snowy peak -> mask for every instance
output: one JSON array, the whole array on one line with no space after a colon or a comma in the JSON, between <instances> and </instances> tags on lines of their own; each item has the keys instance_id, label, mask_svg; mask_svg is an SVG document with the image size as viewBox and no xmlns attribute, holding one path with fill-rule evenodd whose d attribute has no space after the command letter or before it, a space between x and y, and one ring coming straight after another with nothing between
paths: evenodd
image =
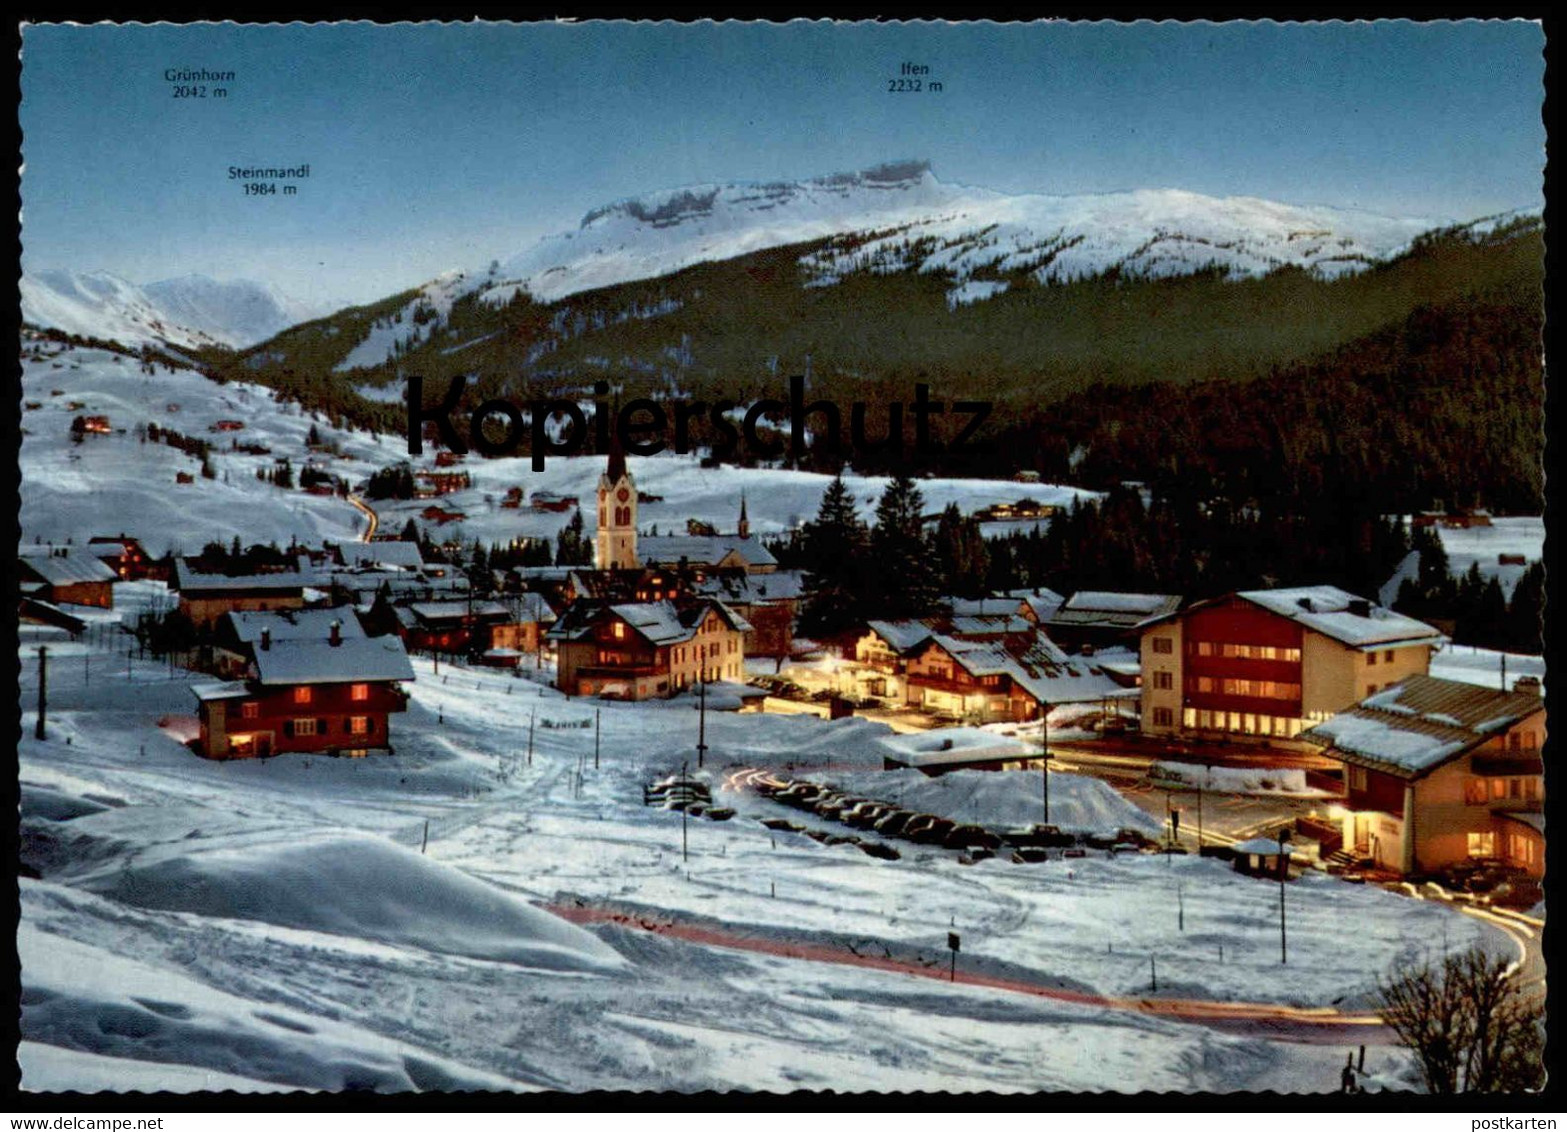
<instances>
[{"instance_id":1,"label":"snowy peak","mask_svg":"<svg viewBox=\"0 0 1567 1132\"><path fill-rule=\"evenodd\" d=\"M587 212L577 230L543 238L532 248L508 260L485 291L487 300L502 303L522 287L540 301L551 301L578 292L673 272L700 262L724 259L762 249L863 230L877 230L947 214L954 206L998 200L1000 194L941 183L925 161L903 161L801 181L712 184L681 187L624 199Z\"/></svg>"},{"instance_id":2,"label":"snowy peak","mask_svg":"<svg viewBox=\"0 0 1567 1132\"><path fill-rule=\"evenodd\" d=\"M485 301L503 303L523 289L545 303L582 291L673 272L700 262L723 259L785 244L835 237L839 243L807 262L817 285L830 285L849 272L927 271L949 275L953 303L990 299L1027 274L1039 282L1058 282L1108 273L1155 278L1215 270L1240 278L1294 266L1327 278L1359 269L1403 251L1416 236L1451 220L1387 217L1349 209L1295 205L1244 197L1217 198L1171 188L1079 195L1008 194L941 181L927 162L910 160L799 181L694 185L640 195L590 210L574 231L545 238L477 283Z\"/></svg>"},{"instance_id":3,"label":"snowy peak","mask_svg":"<svg viewBox=\"0 0 1567 1132\"><path fill-rule=\"evenodd\" d=\"M199 329L232 346L242 346L265 340L286 328L314 317L319 312L303 302L282 294L270 285L250 280L219 281L203 275L194 274L147 284L143 289L173 321Z\"/></svg>"},{"instance_id":4,"label":"snowy peak","mask_svg":"<svg viewBox=\"0 0 1567 1132\"><path fill-rule=\"evenodd\" d=\"M130 346L167 344L193 348L215 346L241 347L265 339L318 313L264 284L246 280L218 281L196 274L139 286L107 272L80 273L62 270L43 270L26 273L21 280L22 318L29 323L90 337L115 340Z\"/></svg>"}]
</instances>

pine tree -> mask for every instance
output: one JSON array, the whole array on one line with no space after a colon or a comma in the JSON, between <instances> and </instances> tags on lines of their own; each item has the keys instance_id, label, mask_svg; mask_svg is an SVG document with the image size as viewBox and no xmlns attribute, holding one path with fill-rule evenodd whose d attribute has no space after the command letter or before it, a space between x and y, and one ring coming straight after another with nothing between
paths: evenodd
<instances>
[{"instance_id":1,"label":"pine tree","mask_svg":"<svg viewBox=\"0 0 1567 1132\"><path fill-rule=\"evenodd\" d=\"M1545 603L1543 561L1534 561L1516 583L1506 622L1506 650L1538 655L1543 650L1541 636Z\"/></svg>"},{"instance_id":2,"label":"pine tree","mask_svg":"<svg viewBox=\"0 0 1567 1132\"><path fill-rule=\"evenodd\" d=\"M868 534L857 513L853 498L840 475L826 488L815 520L806 524L800 540L800 565L806 572L806 599L801 612L800 633L807 637L829 637L845 631L865 617L862 602L865 592L865 558L868 547Z\"/></svg>"},{"instance_id":3,"label":"pine tree","mask_svg":"<svg viewBox=\"0 0 1567 1132\"><path fill-rule=\"evenodd\" d=\"M419 543L419 531L417 525L411 517L405 525L400 536L400 541L415 543Z\"/></svg>"},{"instance_id":4,"label":"pine tree","mask_svg":"<svg viewBox=\"0 0 1567 1132\"><path fill-rule=\"evenodd\" d=\"M899 474L889 484L876 507L876 523L871 532L870 551L873 607L890 617L919 617L934 611L939 595L933 548L924 532L923 515L924 499L914 480L906 474Z\"/></svg>"}]
</instances>

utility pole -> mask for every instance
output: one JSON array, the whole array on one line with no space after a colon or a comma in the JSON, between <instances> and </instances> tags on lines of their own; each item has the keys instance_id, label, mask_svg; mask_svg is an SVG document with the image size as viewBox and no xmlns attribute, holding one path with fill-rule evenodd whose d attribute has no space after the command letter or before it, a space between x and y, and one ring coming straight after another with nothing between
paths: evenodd
<instances>
[{"instance_id":1,"label":"utility pole","mask_svg":"<svg viewBox=\"0 0 1567 1132\"><path fill-rule=\"evenodd\" d=\"M47 646L39 646L38 650L39 658L39 682L38 705L35 733L35 738L39 740L45 740L45 723L47 691Z\"/></svg>"},{"instance_id":2,"label":"utility pole","mask_svg":"<svg viewBox=\"0 0 1567 1132\"><path fill-rule=\"evenodd\" d=\"M688 816L686 806L681 806L682 818L682 862L688 862ZM688 774L688 762L684 762L682 766L682 782L684 783Z\"/></svg>"},{"instance_id":3,"label":"utility pole","mask_svg":"<svg viewBox=\"0 0 1567 1132\"><path fill-rule=\"evenodd\" d=\"M597 771L600 766L600 744L601 708L595 708L595 721L594 725L595 729L594 734L595 739L594 754L594 767Z\"/></svg>"},{"instance_id":4,"label":"utility pole","mask_svg":"<svg viewBox=\"0 0 1567 1132\"><path fill-rule=\"evenodd\" d=\"M1281 965L1287 965L1286 915L1285 894L1285 881L1287 877L1289 860L1285 848L1288 837L1288 828L1281 828L1278 834L1280 852L1279 873L1279 898Z\"/></svg>"},{"instance_id":5,"label":"utility pole","mask_svg":"<svg viewBox=\"0 0 1567 1132\"><path fill-rule=\"evenodd\" d=\"M1205 762L1203 766L1204 772L1203 778L1198 781L1198 856L1202 857L1203 841L1203 791L1205 783L1211 772L1211 764Z\"/></svg>"},{"instance_id":6,"label":"utility pole","mask_svg":"<svg viewBox=\"0 0 1567 1132\"><path fill-rule=\"evenodd\" d=\"M697 746L699 769L704 765L705 752L707 748L705 741L705 695L706 675L705 668L701 673L701 680L699 688L699 740Z\"/></svg>"},{"instance_id":7,"label":"utility pole","mask_svg":"<svg viewBox=\"0 0 1567 1132\"><path fill-rule=\"evenodd\" d=\"M527 759L527 765L531 767L532 762L534 739L534 729L536 717L536 707L530 714L530 723L528 736Z\"/></svg>"},{"instance_id":8,"label":"utility pole","mask_svg":"<svg viewBox=\"0 0 1567 1132\"><path fill-rule=\"evenodd\" d=\"M1049 791L1049 777L1048 764L1050 757L1048 749L1048 713L1050 705L1041 703L1040 708L1042 756L1041 762L1042 778L1043 822L1047 826L1050 822Z\"/></svg>"}]
</instances>

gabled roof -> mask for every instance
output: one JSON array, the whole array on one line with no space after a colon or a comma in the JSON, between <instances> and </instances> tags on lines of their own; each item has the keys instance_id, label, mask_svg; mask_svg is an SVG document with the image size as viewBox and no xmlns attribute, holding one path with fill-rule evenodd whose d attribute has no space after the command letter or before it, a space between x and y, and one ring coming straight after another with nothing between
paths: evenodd
<instances>
[{"instance_id":1,"label":"gabled roof","mask_svg":"<svg viewBox=\"0 0 1567 1132\"><path fill-rule=\"evenodd\" d=\"M693 591L704 596L718 597L726 601L748 605L801 599L804 593L803 571L795 570L781 570L766 574L747 574L736 571L711 574L693 585Z\"/></svg>"},{"instance_id":2,"label":"gabled roof","mask_svg":"<svg viewBox=\"0 0 1567 1132\"><path fill-rule=\"evenodd\" d=\"M295 640L329 640L332 622L337 622L342 638L362 638L366 635L357 617L349 607L267 612L229 612L225 614L228 632L239 641L254 644L260 641L263 630L270 631L272 641Z\"/></svg>"},{"instance_id":3,"label":"gabled roof","mask_svg":"<svg viewBox=\"0 0 1567 1132\"><path fill-rule=\"evenodd\" d=\"M94 553L24 553L19 554L19 562L23 572L34 574L46 584L56 586L90 582L114 582L119 576Z\"/></svg>"},{"instance_id":4,"label":"gabled roof","mask_svg":"<svg viewBox=\"0 0 1567 1132\"><path fill-rule=\"evenodd\" d=\"M1043 586L1036 589L1015 589L1008 592L1007 596L1021 600L1030 607L1038 621L1042 623L1048 621L1065 602L1064 596Z\"/></svg>"},{"instance_id":5,"label":"gabled roof","mask_svg":"<svg viewBox=\"0 0 1567 1132\"><path fill-rule=\"evenodd\" d=\"M1327 748L1334 758L1407 778L1419 778L1545 708L1543 699L1531 692L1503 691L1419 674L1364 699L1360 703L1301 733L1301 738Z\"/></svg>"},{"instance_id":6,"label":"gabled roof","mask_svg":"<svg viewBox=\"0 0 1567 1132\"><path fill-rule=\"evenodd\" d=\"M410 603L408 607L419 620L426 623L440 621L463 621L471 614L475 619L494 620L510 620L511 612L505 605L494 601L476 601L471 604L466 601L427 601Z\"/></svg>"},{"instance_id":7,"label":"gabled roof","mask_svg":"<svg viewBox=\"0 0 1567 1132\"><path fill-rule=\"evenodd\" d=\"M1141 695L1137 689L1124 687L1086 658L1070 657L1042 634L1037 634L1023 654L1015 655L998 643L984 643L960 640L936 633L929 642L939 647L972 676L1007 675L1022 690L1039 703L1050 705L1096 701L1113 698L1129 698Z\"/></svg>"},{"instance_id":8,"label":"gabled roof","mask_svg":"<svg viewBox=\"0 0 1567 1132\"><path fill-rule=\"evenodd\" d=\"M578 640L588 635L602 617L613 616L624 622L650 644L660 647L682 643L695 637L699 627L708 614L715 611L733 631L751 632L751 625L721 601L709 597L678 605L670 601L607 604L601 601L581 600L573 604L545 636L554 640Z\"/></svg>"},{"instance_id":9,"label":"gabled roof","mask_svg":"<svg viewBox=\"0 0 1567 1132\"><path fill-rule=\"evenodd\" d=\"M1304 627L1355 648L1366 649L1424 642L1434 644L1443 639L1440 631L1426 623L1392 611L1333 586L1314 586L1238 592L1235 596L1299 623ZM1364 612L1351 612L1353 608Z\"/></svg>"},{"instance_id":10,"label":"gabled roof","mask_svg":"<svg viewBox=\"0 0 1567 1132\"><path fill-rule=\"evenodd\" d=\"M376 682L413 680L414 673L401 641L396 635L382 637L346 639L336 647L325 641L274 641L269 649L256 648L254 658L258 681L262 686L355 682Z\"/></svg>"},{"instance_id":11,"label":"gabled roof","mask_svg":"<svg viewBox=\"0 0 1567 1132\"><path fill-rule=\"evenodd\" d=\"M372 565L410 569L421 569L424 563L418 544L404 541L365 542L343 543L336 549L343 564L350 567Z\"/></svg>"},{"instance_id":12,"label":"gabled roof","mask_svg":"<svg viewBox=\"0 0 1567 1132\"><path fill-rule=\"evenodd\" d=\"M906 654L922 646L936 635L934 629L924 621L909 619L893 620L873 620L867 623L868 630L883 640L895 653Z\"/></svg>"},{"instance_id":13,"label":"gabled roof","mask_svg":"<svg viewBox=\"0 0 1567 1132\"><path fill-rule=\"evenodd\" d=\"M949 634L953 636L1007 634L1020 634L1032 632L1035 628L1034 623L1016 613L998 616L994 615L953 616L950 620Z\"/></svg>"},{"instance_id":14,"label":"gabled roof","mask_svg":"<svg viewBox=\"0 0 1567 1132\"><path fill-rule=\"evenodd\" d=\"M716 565L733 552L746 566L777 565L777 560L758 538L741 538L737 535L717 535L713 536L640 536L637 542L637 554L643 562L673 565L684 559L691 565Z\"/></svg>"},{"instance_id":15,"label":"gabled roof","mask_svg":"<svg viewBox=\"0 0 1567 1132\"><path fill-rule=\"evenodd\" d=\"M225 592L230 591L301 589L321 584L323 578L315 571L290 571L233 576L201 573L194 570L185 558L176 558L174 571L175 579L174 588L183 591Z\"/></svg>"},{"instance_id":16,"label":"gabled roof","mask_svg":"<svg viewBox=\"0 0 1567 1132\"><path fill-rule=\"evenodd\" d=\"M1181 606L1182 598L1178 595L1130 593L1105 591L1079 591L1061 605L1048 620L1050 624L1065 627L1091 627L1121 629L1135 629L1144 623L1173 613Z\"/></svg>"}]
</instances>

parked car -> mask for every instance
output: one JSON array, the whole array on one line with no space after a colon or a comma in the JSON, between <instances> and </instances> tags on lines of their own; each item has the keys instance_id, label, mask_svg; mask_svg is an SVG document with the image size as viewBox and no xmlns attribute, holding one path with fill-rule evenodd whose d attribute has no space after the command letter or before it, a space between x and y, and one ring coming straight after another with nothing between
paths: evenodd
<instances>
[{"instance_id":1,"label":"parked car","mask_svg":"<svg viewBox=\"0 0 1567 1132\"><path fill-rule=\"evenodd\" d=\"M897 860L901 858L901 854L894 848L882 842L861 840L858 847L866 854L880 859Z\"/></svg>"},{"instance_id":2,"label":"parked car","mask_svg":"<svg viewBox=\"0 0 1567 1132\"><path fill-rule=\"evenodd\" d=\"M1043 848L1062 848L1075 844L1076 840L1074 835L1062 832L1056 825L1036 823L1030 825L1015 827L1002 831L1001 836L1004 843L1018 847Z\"/></svg>"},{"instance_id":3,"label":"parked car","mask_svg":"<svg viewBox=\"0 0 1567 1132\"><path fill-rule=\"evenodd\" d=\"M906 828L907 824L917 816L913 811L897 809L874 822L872 826L875 832L888 836L901 836Z\"/></svg>"},{"instance_id":4,"label":"parked car","mask_svg":"<svg viewBox=\"0 0 1567 1132\"><path fill-rule=\"evenodd\" d=\"M727 821L734 817L735 812L732 808L726 807L710 807L705 811L705 816L711 820L718 821Z\"/></svg>"},{"instance_id":5,"label":"parked car","mask_svg":"<svg viewBox=\"0 0 1567 1132\"><path fill-rule=\"evenodd\" d=\"M957 849L983 848L992 852L1002 844L1000 838L977 825L956 825L946 836L943 841L944 848Z\"/></svg>"},{"instance_id":6,"label":"parked car","mask_svg":"<svg viewBox=\"0 0 1567 1132\"><path fill-rule=\"evenodd\" d=\"M904 834L918 843L936 845L941 845L955 827L955 823L948 819L934 818L928 823L920 826L916 832Z\"/></svg>"},{"instance_id":7,"label":"parked car","mask_svg":"<svg viewBox=\"0 0 1567 1132\"><path fill-rule=\"evenodd\" d=\"M1048 860L1048 854L1045 849L1032 847L1020 847L1014 851L1011 857L1011 861L1016 864L1025 864L1042 863Z\"/></svg>"}]
</instances>

